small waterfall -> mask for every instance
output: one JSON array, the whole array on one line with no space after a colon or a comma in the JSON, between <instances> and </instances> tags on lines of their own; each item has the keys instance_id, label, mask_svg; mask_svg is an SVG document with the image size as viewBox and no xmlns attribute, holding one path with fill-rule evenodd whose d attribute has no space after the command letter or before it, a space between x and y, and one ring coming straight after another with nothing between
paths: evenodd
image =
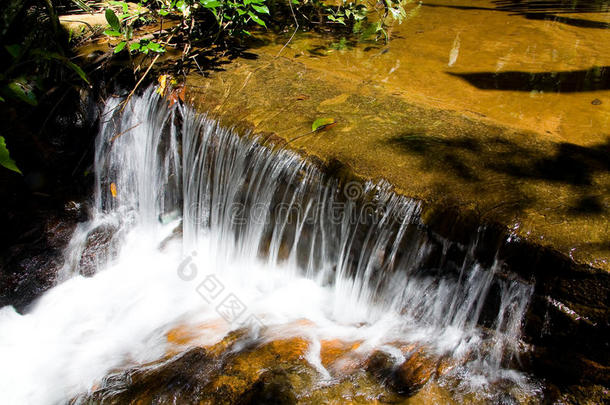
<instances>
[{"instance_id":1,"label":"small waterfall","mask_svg":"<svg viewBox=\"0 0 610 405\"><path fill-rule=\"evenodd\" d=\"M475 258L476 234L470 247L456 244L430 232L421 222L419 202L395 194L385 182L338 181L291 151L267 144L263 138L240 136L186 107L170 106L151 89L132 99L121 114L117 98L108 100L96 145L95 166L96 186L91 220L78 228L67 251L60 284L43 296L29 314L20 315L8 307L0 309L0 357L9 361L1 368L0 389L17 403L56 403L88 390L111 370L156 359L166 351L165 333L177 324L224 318L227 331L247 326L273 332L279 326L307 318L315 326L305 333L312 342L311 363L329 377L317 359L320 339L327 337L364 341L359 350L373 350L395 341L418 342L437 354L455 358L462 380L472 376L485 379L520 377L509 369L511 358L518 353L520 328L533 287L507 274L501 262L485 267ZM98 260L90 271L83 271L83 261L93 237L101 233L108 235L102 249L93 252ZM215 300L232 297L234 305L224 312ZM211 331L207 338L213 341L222 337ZM91 277L82 277L82 273L96 273ZM11 385L11 378L22 381Z\"/></svg>"}]
</instances>

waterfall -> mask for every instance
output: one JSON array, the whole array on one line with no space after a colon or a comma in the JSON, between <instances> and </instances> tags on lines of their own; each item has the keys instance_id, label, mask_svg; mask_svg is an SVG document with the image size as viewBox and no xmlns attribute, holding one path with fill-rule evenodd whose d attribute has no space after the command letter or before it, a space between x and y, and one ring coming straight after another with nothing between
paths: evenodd
<instances>
[{"instance_id":1,"label":"waterfall","mask_svg":"<svg viewBox=\"0 0 610 405\"><path fill-rule=\"evenodd\" d=\"M185 106L169 106L152 88L132 99L121 113L118 99L108 99L96 143L93 207L90 220L78 227L67 250L65 263L57 285L40 298L27 314L18 314L10 307L0 308L0 390L10 403L58 403L89 390L111 371L159 359L167 350L166 332L177 325L221 318L225 329L203 332L202 341L216 342L228 331L246 327L271 339L280 326L306 318L312 324L305 334L312 342L311 361L324 379L330 376L316 358L316 346L323 337L364 341L359 350L370 351L397 340L421 343L436 354L455 357L462 379L520 378L509 366L512 357L518 354L521 325L533 287L508 274L499 260L486 267L474 256L477 234L469 247L454 243L431 232L422 222L420 202L395 194L386 182L339 181L293 152L253 136L241 136ZM107 235L102 247L92 244L100 234ZM93 247L94 265L83 260Z\"/></svg>"}]
</instances>

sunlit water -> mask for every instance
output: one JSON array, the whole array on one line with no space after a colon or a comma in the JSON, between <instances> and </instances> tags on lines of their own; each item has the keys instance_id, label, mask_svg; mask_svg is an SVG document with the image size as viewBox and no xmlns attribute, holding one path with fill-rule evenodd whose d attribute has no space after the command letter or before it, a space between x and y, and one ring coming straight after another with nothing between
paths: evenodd
<instances>
[{"instance_id":1,"label":"sunlit water","mask_svg":"<svg viewBox=\"0 0 610 405\"><path fill-rule=\"evenodd\" d=\"M307 359L325 382L336 378L320 362L320 341L328 338L363 342L356 351L390 350L389 342L420 342L436 353L451 355L459 366L453 372L469 390L484 392L499 378L527 391L529 382L525 375L506 367L510 359L518 354L521 325L532 287L506 274L499 262L486 269L469 253L475 246L457 246L429 234L421 224L419 203L393 194L385 184L338 183L292 152L260 145L263 140L240 137L185 108L168 106L152 89L133 99L120 116L117 99L108 100L96 146L94 206L90 221L79 226L66 252L66 262L57 286L47 292L23 315L8 306L0 309L0 393L4 404L60 404L95 387L109 372L159 359L170 350L167 334L175 326L213 322L219 327L199 329L198 345L217 343L229 331L245 327L265 339L299 335L311 341ZM86 278L78 274L80 257L85 251L88 236L102 224L114 234L105 255L98 255L94 276ZM491 289L500 298L491 307L494 313L485 331L479 326ZM444 259L451 247L466 252L458 263Z\"/></svg>"},{"instance_id":2,"label":"sunlit water","mask_svg":"<svg viewBox=\"0 0 610 405\"><path fill-rule=\"evenodd\" d=\"M603 0L561 0L544 2L529 0L427 0L407 5L408 17L400 24L394 24L390 30L390 42L359 41L346 35L342 44L340 38L304 33L297 35L282 52L283 56L318 70L320 75L329 74L365 82L374 82L396 95L415 102L455 111L478 120L490 120L515 128L536 132L545 139L588 146L604 142L610 130L610 4ZM286 43L287 37L271 37L269 43L255 49L275 56Z\"/></svg>"}]
</instances>

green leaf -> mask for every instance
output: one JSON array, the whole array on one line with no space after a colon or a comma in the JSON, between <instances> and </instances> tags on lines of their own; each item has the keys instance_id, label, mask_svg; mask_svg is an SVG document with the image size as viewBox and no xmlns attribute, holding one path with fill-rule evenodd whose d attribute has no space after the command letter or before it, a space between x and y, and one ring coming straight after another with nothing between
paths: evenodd
<instances>
[{"instance_id":1,"label":"green leaf","mask_svg":"<svg viewBox=\"0 0 610 405\"><path fill-rule=\"evenodd\" d=\"M9 152L6 146L6 143L4 137L0 136L0 165L8 169L18 173L23 174L17 166L14 160L11 159Z\"/></svg>"},{"instance_id":2,"label":"green leaf","mask_svg":"<svg viewBox=\"0 0 610 405\"><path fill-rule=\"evenodd\" d=\"M189 13L189 6L187 2L183 0L179 0L176 4L176 8L186 17L188 17Z\"/></svg>"},{"instance_id":3,"label":"green leaf","mask_svg":"<svg viewBox=\"0 0 610 405\"><path fill-rule=\"evenodd\" d=\"M4 98L0 96L0 102L5 102L5 99Z\"/></svg>"},{"instance_id":4,"label":"green leaf","mask_svg":"<svg viewBox=\"0 0 610 405\"><path fill-rule=\"evenodd\" d=\"M328 19L331 21L345 25L343 17L335 17L329 14Z\"/></svg>"},{"instance_id":5,"label":"green leaf","mask_svg":"<svg viewBox=\"0 0 610 405\"><path fill-rule=\"evenodd\" d=\"M122 7L123 12L127 13L128 11L128 5L126 2L120 1L110 1L109 3L113 5Z\"/></svg>"},{"instance_id":6,"label":"green leaf","mask_svg":"<svg viewBox=\"0 0 610 405\"><path fill-rule=\"evenodd\" d=\"M35 107L38 103L36 97L31 88L25 81L24 79L19 79L14 81L8 85L8 88L13 94L15 96L21 100Z\"/></svg>"},{"instance_id":7,"label":"green leaf","mask_svg":"<svg viewBox=\"0 0 610 405\"><path fill-rule=\"evenodd\" d=\"M106 19L113 31L120 31L121 27L120 22L118 18L112 9L108 8L107 10L106 8L105 15Z\"/></svg>"},{"instance_id":8,"label":"green leaf","mask_svg":"<svg viewBox=\"0 0 610 405\"><path fill-rule=\"evenodd\" d=\"M158 12L159 15L164 16L168 15L170 13L167 10L163 9L159 9Z\"/></svg>"},{"instance_id":9,"label":"green leaf","mask_svg":"<svg viewBox=\"0 0 610 405\"><path fill-rule=\"evenodd\" d=\"M84 71L77 65L66 58L64 61L67 66L77 73L82 80L89 84L89 81Z\"/></svg>"},{"instance_id":10,"label":"green leaf","mask_svg":"<svg viewBox=\"0 0 610 405\"><path fill-rule=\"evenodd\" d=\"M117 37L121 36L121 33L117 31L111 30L106 30L105 29L104 34L110 36Z\"/></svg>"},{"instance_id":11,"label":"green leaf","mask_svg":"<svg viewBox=\"0 0 610 405\"><path fill-rule=\"evenodd\" d=\"M153 42L149 42L146 46L146 48L152 51L160 53L165 52L165 50L162 46L157 43Z\"/></svg>"},{"instance_id":12,"label":"green leaf","mask_svg":"<svg viewBox=\"0 0 610 405\"><path fill-rule=\"evenodd\" d=\"M116 54L120 52L124 49L127 44L127 42L123 41L119 43L118 43L114 50L114 54Z\"/></svg>"},{"instance_id":13,"label":"green leaf","mask_svg":"<svg viewBox=\"0 0 610 405\"><path fill-rule=\"evenodd\" d=\"M89 83L89 82L85 73L79 66L72 62L66 57L56 52L39 51L35 50L31 53L37 54L41 56L46 59L52 59L57 60L63 63L71 69L78 74L81 79L86 82Z\"/></svg>"},{"instance_id":14,"label":"green leaf","mask_svg":"<svg viewBox=\"0 0 610 405\"><path fill-rule=\"evenodd\" d=\"M215 0L201 0L200 2L203 7L210 9L217 8L217 7L221 6L221 3L219 1Z\"/></svg>"},{"instance_id":15,"label":"green leaf","mask_svg":"<svg viewBox=\"0 0 610 405\"><path fill-rule=\"evenodd\" d=\"M92 10L84 1L80 0L72 0L73 4L74 3L85 12L90 13L92 12Z\"/></svg>"},{"instance_id":16,"label":"green leaf","mask_svg":"<svg viewBox=\"0 0 610 405\"><path fill-rule=\"evenodd\" d=\"M15 44L13 45L6 45L5 48L10 55L14 58L17 58L21 52L21 45Z\"/></svg>"},{"instance_id":17,"label":"green leaf","mask_svg":"<svg viewBox=\"0 0 610 405\"><path fill-rule=\"evenodd\" d=\"M259 25L266 27L266 25L264 21L262 19L252 12L248 12L248 14L254 22L258 24Z\"/></svg>"},{"instance_id":18,"label":"green leaf","mask_svg":"<svg viewBox=\"0 0 610 405\"><path fill-rule=\"evenodd\" d=\"M131 51L135 51L140 49L141 46L140 43L131 43L129 46L129 50Z\"/></svg>"},{"instance_id":19,"label":"green leaf","mask_svg":"<svg viewBox=\"0 0 610 405\"><path fill-rule=\"evenodd\" d=\"M312 131L318 131L330 126L336 123L335 119L333 118L317 118L312 124Z\"/></svg>"},{"instance_id":20,"label":"green leaf","mask_svg":"<svg viewBox=\"0 0 610 405\"><path fill-rule=\"evenodd\" d=\"M269 14L270 14L269 11L268 7L264 5L260 6L258 5L252 4L252 8L258 12L258 13Z\"/></svg>"},{"instance_id":21,"label":"green leaf","mask_svg":"<svg viewBox=\"0 0 610 405\"><path fill-rule=\"evenodd\" d=\"M374 35L383 29L380 22L376 22L369 25L362 31L361 36L362 39L367 39Z\"/></svg>"}]
</instances>

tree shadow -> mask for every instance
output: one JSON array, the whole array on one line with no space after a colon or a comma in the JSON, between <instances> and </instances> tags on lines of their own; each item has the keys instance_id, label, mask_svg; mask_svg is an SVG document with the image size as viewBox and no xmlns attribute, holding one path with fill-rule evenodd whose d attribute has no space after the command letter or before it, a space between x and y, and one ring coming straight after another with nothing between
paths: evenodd
<instances>
[{"instance_id":1,"label":"tree shadow","mask_svg":"<svg viewBox=\"0 0 610 405\"><path fill-rule=\"evenodd\" d=\"M460 73L446 72L450 75L461 78L477 88L484 90L493 90L534 91L565 93L584 92L604 90L610 89L610 66L594 67L586 70L543 72L532 73L517 71L492 72Z\"/></svg>"},{"instance_id":2,"label":"tree shadow","mask_svg":"<svg viewBox=\"0 0 610 405\"><path fill-rule=\"evenodd\" d=\"M600 214L607 213L610 207L605 205L604 198L610 191L610 183L601 188L596 177L610 175L610 136L602 143L588 147L581 146L570 143L549 144L544 147L514 142L499 135L481 139L466 135L453 138L445 138L427 135L422 132L409 131L395 136L386 141L388 145L407 154L419 156L421 165L424 170L437 172L448 178L451 182L486 190L486 183L501 183L503 191L515 196L517 200L523 201L522 208L535 199L535 195L528 193L522 185L525 182L544 182L548 184L567 185L574 191L572 204L564 212L571 214Z\"/></svg>"},{"instance_id":3,"label":"tree shadow","mask_svg":"<svg viewBox=\"0 0 610 405\"><path fill-rule=\"evenodd\" d=\"M535 0L493 0L494 8L475 6L446 5L440 4L422 4L427 7L442 7L465 10L478 10L499 11L535 20L553 21L581 28L606 29L610 29L610 24L603 22L578 18L562 16L560 15L571 13L577 14L600 13L610 12L610 3L605 0L549 0L545 1Z\"/></svg>"},{"instance_id":4,"label":"tree shadow","mask_svg":"<svg viewBox=\"0 0 610 405\"><path fill-rule=\"evenodd\" d=\"M543 1L539 0L493 0L492 2L498 10L517 14L536 13L540 14L551 13L555 14L576 13L580 14L589 13L601 13L610 11L610 3L606 0L547 0Z\"/></svg>"},{"instance_id":5,"label":"tree shadow","mask_svg":"<svg viewBox=\"0 0 610 405\"><path fill-rule=\"evenodd\" d=\"M565 24L581 28L608 29L610 29L610 23L598 21L589 20L578 18L559 16L553 14L543 13L526 13L522 14L525 18L533 20L554 21Z\"/></svg>"}]
</instances>

